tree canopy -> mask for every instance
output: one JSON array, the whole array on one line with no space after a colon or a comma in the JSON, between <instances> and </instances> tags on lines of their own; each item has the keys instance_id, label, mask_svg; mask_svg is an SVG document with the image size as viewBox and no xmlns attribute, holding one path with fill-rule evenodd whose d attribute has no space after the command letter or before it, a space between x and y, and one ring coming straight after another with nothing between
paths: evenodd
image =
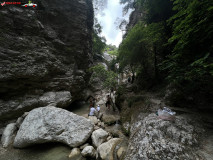
<instances>
[{"instance_id":1,"label":"tree canopy","mask_svg":"<svg viewBox=\"0 0 213 160\"><path fill-rule=\"evenodd\" d=\"M203 1L199 0L172 0L174 1L166 0L135 0L134 3L135 3L134 7L138 7L143 15L136 25L127 33L127 35L121 44L118 51L119 55L118 56L121 71L129 66L134 68L134 72L138 72L138 83L145 88L149 85L165 82L174 86L181 97L182 100L191 101L197 101L197 97L202 97L199 103L211 101L213 86L212 87L213 73L212 53L213 45L213 0L207 0ZM123 0L122 3L133 3L131 0Z\"/></svg>"}]
</instances>

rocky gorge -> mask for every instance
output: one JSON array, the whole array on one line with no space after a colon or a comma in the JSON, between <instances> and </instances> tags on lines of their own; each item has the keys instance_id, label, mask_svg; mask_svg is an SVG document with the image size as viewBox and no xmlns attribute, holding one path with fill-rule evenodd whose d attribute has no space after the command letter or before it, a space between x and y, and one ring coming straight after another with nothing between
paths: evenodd
<instances>
[{"instance_id":1,"label":"rocky gorge","mask_svg":"<svg viewBox=\"0 0 213 160\"><path fill-rule=\"evenodd\" d=\"M92 46L91 38L93 23L93 11L92 2L88 0L62 1L57 1L37 0L38 8L27 8L17 5L7 5L0 10L0 70L0 119L1 123L17 117L21 115L26 111L39 107L54 103L59 107L67 107L73 100L83 99L84 95L83 91L87 89L88 81L90 76L87 71L88 67L92 64Z\"/></svg>"},{"instance_id":2,"label":"rocky gorge","mask_svg":"<svg viewBox=\"0 0 213 160\"><path fill-rule=\"evenodd\" d=\"M123 82L116 92L116 111L108 110L105 106L109 92L103 89L103 84L97 79L91 79L87 68L95 64L101 64L107 69L112 57L106 52L102 55L92 55L92 41L93 11L92 0L65 0L59 1L37 0L38 8L31 9L13 5L0 8L0 119L0 135L1 139L0 152L0 160L92 160L96 159L101 160L171 160L212 160L213 155L212 118L208 119L206 115L201 115L188 110L174 108L166 104L163 96L144 92L134 93L134 84ZM89 106L86 101L90 97L96 98L96 105L100 105L103 116L88 116ZM166 106L177 112L173 120L165 120L159 117L156 113L161 106ZM137 20L142 14L136 10L130 18L129 28L135 25ZM77 110L82 108L81 112L74 111Z\"/></svg>"}]
</instances>

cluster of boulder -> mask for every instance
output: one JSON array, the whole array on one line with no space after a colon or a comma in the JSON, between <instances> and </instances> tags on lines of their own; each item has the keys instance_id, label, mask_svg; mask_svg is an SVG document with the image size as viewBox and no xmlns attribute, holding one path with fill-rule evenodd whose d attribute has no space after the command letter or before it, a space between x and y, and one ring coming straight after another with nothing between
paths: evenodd
<instances>
[{"instance_id":1,"label":"cluster of boulder","mask_svg":"<svg viewBox=\"0 0 213 160\"><path fill-rule=\"evenodd\" d=\"M8 124L4 131L1 139L2 145L5 148L12 144L16 148L25 148L37 144L41 144L49 142L59 142L67 145L73 148L69 156L70 159L78 159L77 157L83 158L102 159L113 159L115 147L118 144L122 141L121 138L113 138L113 135L105 130L105 124L98 119L94 116L89 116L89 118L82 117L63 109L50 106L37 108L23 115L17 119L16 123ZM120 150L118 156L122 156L124 154L124 150Z\"/></svg>"}]
</instances>

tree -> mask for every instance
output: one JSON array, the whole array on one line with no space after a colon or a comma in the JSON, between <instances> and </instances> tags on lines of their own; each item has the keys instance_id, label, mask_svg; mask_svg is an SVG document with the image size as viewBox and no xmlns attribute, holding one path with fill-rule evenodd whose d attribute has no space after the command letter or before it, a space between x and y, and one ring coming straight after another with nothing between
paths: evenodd
<instances>
[{"instance_id":1,"label":"tree","mask_svg":"<svg viewBox=\"0 0 213 160\"><path fill-rule=\"evenodd\" d=\"M102 30L102 28L100 24L99 24L97 19L95 17L94 29L92 30L94 30L92 35L93 39L92 38L93 42L93 54L102 54L104 50L106 45L106 41L105 37L101 36L100 37Z\"/></svg>"},{"instance_id":2,"label":"tree","mask_svg":"<svg viewBox=\"0 0 213 160\"><path fill-rule=\"evenodd\" d=\"M111 71L107 71L103 65L99 64L99 65L94 66L89 69L89 71L93 73L91 78L93 78L91 79L97 78L101 81L103 82L103 87L107 89L116 88L117 82L117 74L115 72Z\"/></svg>"},{"instance_id":3,"label":"tree","mask_svg":"<svg viewBox=\"0 0 213 160\"><path fill-rule=\"evenodd\" d=\"M184 99L188 99L186 98L189 97L195 101L203 99L206 99L206 102L211 101L212 94L213 66L212 61L213 43L212 45L213 37L213 1L211 0L199 1L201 0L174 0L174 9L176 13L169 21L173 26L173 32L172 36L169 40L169 44L173 46L173 50L172 54L168 56L168 59L164 61L163 67L167 70L169 74L168 77L169 81L174 83Z\"/></svg>"}]
</instances>

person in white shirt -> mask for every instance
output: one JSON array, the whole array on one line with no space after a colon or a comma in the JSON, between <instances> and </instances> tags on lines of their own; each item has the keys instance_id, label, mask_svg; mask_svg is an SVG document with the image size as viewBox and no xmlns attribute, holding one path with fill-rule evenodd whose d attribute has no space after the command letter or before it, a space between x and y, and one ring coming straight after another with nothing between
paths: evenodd
<instances>
[{"instance_id":1,"label":"person in white shirt","mask_svg":"<svg viewBox=\"0 0 213 160\"><path fill-rule=\"evenodd\" d=\"M98 105L96 109L99 114L100 111L100 105Z\"/></svg>"},{"instance_id":2,"label":"person in white shirt","mask_svg":"<svg viewBox=\"0 0 213 160\"><path fill-rule=\"evenodd\" d=\"M89 112L88 116L95 116L95 115L97 111L93 106L90 108L90 114Z\"/></svg>"}]
</instances>

